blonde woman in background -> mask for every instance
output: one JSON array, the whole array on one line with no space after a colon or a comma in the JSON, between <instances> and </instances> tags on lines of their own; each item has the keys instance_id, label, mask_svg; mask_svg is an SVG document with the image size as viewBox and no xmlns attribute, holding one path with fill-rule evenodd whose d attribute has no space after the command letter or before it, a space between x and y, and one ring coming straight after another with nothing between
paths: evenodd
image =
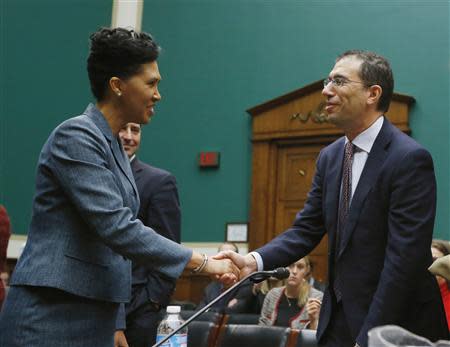
<instances>
[{"instance_id":1,"label":"blonde woman in background","mask_svg":"<svg viewBox=\"0 0 450 347\"><path fill-rule=\"evenodd\" d=\"M271 289L266 295L261 312L259 323L260 325L281 326L288 326L294 329L317 329L319 314L323 293L310 286L306 278L310 271L310 262L308 257L304 257L288 267L290 275L286 282L285 286Z\"/></svg>"}]
</instances>

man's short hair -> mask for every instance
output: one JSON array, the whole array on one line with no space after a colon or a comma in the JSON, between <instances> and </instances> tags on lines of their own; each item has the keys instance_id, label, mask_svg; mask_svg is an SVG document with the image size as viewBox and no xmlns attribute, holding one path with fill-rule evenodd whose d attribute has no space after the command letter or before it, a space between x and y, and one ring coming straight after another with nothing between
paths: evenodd
<instances>
[{"instance_id":1,"label":"man's short hair","mask_svg":"<svg viewBox=\"0 0 450 347\"><path fill-rule=\"evenodd\" d=\"M374 85L378 85L383 89L377 107L377 111L387 112L391 101L394 87L394 83L393 74L389 63L387 59L373 52L360 50L349 50L340 55L336 60L336 62L345 57L354 56L362 61L361 67L359 73L361 79L367 87Z\"/></svg>"}]
</instances>

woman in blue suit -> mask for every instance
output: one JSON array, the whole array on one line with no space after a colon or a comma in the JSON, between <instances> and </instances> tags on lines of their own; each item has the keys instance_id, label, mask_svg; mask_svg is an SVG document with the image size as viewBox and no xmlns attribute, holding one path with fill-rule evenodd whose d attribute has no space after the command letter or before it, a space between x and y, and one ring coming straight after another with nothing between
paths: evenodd
<instances>
[{"instance_id":1,"label":"woman in blue suit","mask_svg":"<svg viewBox=\"0 0 450 347\"><path fill-rule=\"evenodd\" d=\"M80 346L112 347L117 312L130 297L131 259L175 280L185 269L217 275L230 274L222 277L223 281L232 280L239 272L230 261L214 260L183 247L159 235L136 219L139 203L138 194L128 160L118 138L118 132L128 122L146 124L154 112L154 107L161 97L158 91L160 76L157 63L159 48L150 35L120 28L110 29L103 28L91 36L91 48L88 60L88 71L92 92L98 102L89 105L83 114L65 121L53 131L42 149L37 166L36 191L27 244L14 272L8 297L0 317L0 347L29 346Z\"/></svg>"}]
</instances>

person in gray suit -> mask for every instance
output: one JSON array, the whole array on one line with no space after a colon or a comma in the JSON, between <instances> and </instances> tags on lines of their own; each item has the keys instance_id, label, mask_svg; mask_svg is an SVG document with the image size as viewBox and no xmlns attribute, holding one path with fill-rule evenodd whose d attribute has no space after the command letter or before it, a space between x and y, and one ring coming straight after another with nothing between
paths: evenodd
<instances>
[{"instance_id":1,"label":"person in gray suit","mask_svg":"<svg viewBox=\"0 0 450 347\"><path fill-rule=\"evenodd\" d=\"M232 263L208 258L161 236L137 219L139 199L129 162L118 137L119 130L128 122L146 124L154 112L154 106L160 99L158 84L161 78L157 63L159 48L150 35L120 28L113 29L103 28L91 35L91 46L88 62L88 71L92 92L98 102L89 105L83 113L60 124L50 135L43 147L38 161L35 194L28 240L11 279L11 287L0 317L0 347L44 346L99 347L127 346L126 342L113 340L119 307L130 300L131 284L131 260L174 280L186 269L221 276L222 281L233 281L239 272Z\"/></svg>"},{"instance_id":2,"label":"person in gray suit","mask_svg":"<svg viewBox=\"0 0 450 347\"><path fill-rule=\"evenodd\" d=\"M132 171L139 194L140 202L138 217L146 226L150 227L163 236L180 244L181 235L181 213L176 178L169 172L147 164L139 160L136 154L139 149L141 141L141 128L140 124L129 122L118 132L124 149L130 161ZM126 320L125 332L118 330L115 335L126 334L121 338L125 338L130 347L149 347L155 343L160 309L168 304L175 287L175 280L166 277L144 266L132 262L132 291L130 303L126 304L126 317L120 317L118 325L123 327L123 321Z\"/></svg>"}]
</instances>

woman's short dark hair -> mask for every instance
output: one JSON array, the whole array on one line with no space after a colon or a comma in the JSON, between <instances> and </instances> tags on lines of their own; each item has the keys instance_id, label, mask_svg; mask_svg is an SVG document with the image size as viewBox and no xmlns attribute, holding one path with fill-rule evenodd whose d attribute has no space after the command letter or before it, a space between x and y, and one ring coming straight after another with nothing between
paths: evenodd
<instances>
[{"instance_id":1,"label":"woman's short dark hair","mask_svg":"<svg viewBox=\"0 0 450 347\"><path fill-rule=\"evenodd\" d=\"M394 85L394 80L392 71L389 63L387 59L373 52L358 50L349 50L340 55L335 61L338 61L345 57L354 56L362 61L361 67L359 73L361 79L367 87L374 85L379 85L382 89L382 93L377 106L377 110L383 112L387 112L389 108L393 93Z\"/></svg>"},{"instance_id":2,"label":"woman's short dark hair","mask_svg":"<svg viewBox=\"0 0 450 347\"><path fill-rule=\"evenodd\" d=\"M123 28L101 28L90 36L91 43L89 55L87 62L87 68L92 92L97 100L100 101L104 98L108 82L110 78L115 76L122 79L126 79L139 72L142 64L152 62L157 60L160 49L150 34L142 32L140 33Z\"/></svg>"}]
</instances>

